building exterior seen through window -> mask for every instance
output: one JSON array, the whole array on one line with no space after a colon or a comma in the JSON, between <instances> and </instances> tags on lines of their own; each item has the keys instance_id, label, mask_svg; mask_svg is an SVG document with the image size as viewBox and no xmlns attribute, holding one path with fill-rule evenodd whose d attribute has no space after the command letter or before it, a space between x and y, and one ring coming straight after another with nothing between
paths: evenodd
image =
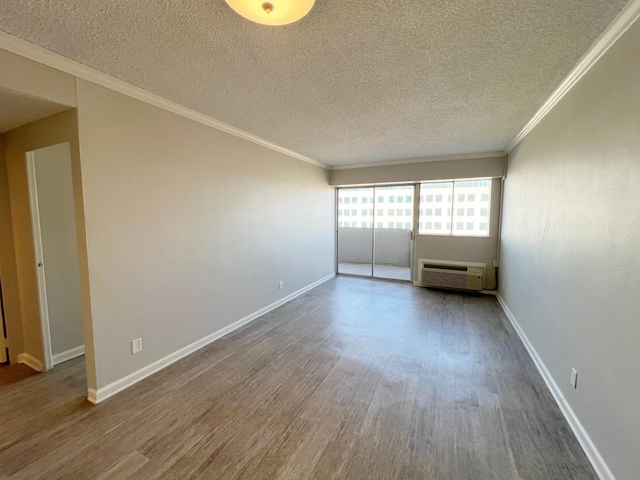
<instances>
[{"instance_id":1,"label":"building exterior seen through window","mask_svg":"<svg viewBox=\"0 0 640 480\"><path fill-rule=\"evenodd\" d=\"M491 179L422 183L419 188L418 233L427 235L488 236L490 225ZM403 186L379 187L367 189L360 188L354 189L344 188L338 189L338 228L367 228L402 229L411 230L413 226L413 187Z\"/></svg>"},{"instance_id":2,"label":"building exterior seen through window","mask_svg":"<svg viewBox=\"0 0 640 480\"><path fill-rule=\"evenodd\" d=\"M424 183L420 185L419 222L419 234L466 236L489 236L489 219L491 188L491 179L483 180Z\"/></svg>"},{"instance_id":3,"label":"building exterior seen through window","mask_svg":"<svg viewBox=\"0 0 640 480\"><path fill-rule=\"evenodd\" d=\"M343 188L338 190L338 227L366 228L402 229L411 230L413 225L413 187L402 186L404 187L375 187L375 197L372 188L370 194L362 195L362 189L349 189Z\"/></svg>"}]
</instances>

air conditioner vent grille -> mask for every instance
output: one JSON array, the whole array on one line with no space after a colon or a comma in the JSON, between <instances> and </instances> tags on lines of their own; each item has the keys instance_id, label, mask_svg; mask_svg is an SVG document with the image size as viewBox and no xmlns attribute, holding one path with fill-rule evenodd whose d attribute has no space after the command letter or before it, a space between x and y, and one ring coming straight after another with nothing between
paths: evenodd
<instances>
[{"instance_id":1,"label":"air conditioner vent grille","mask_svg":"<svg viewBox=\"0 0 640 480\"><path fill-rule=\"evenodd\" d=\"M486 264L455 261L420 259L420 285L425 286L458 289L479 291L483 289Z\"/></svg>"},{"instance_id":2,"label":"air conditioner vent grille","mask_svg":"<svg viewBox=\"0 0 640 480\"><path fill-rule=\"evenodd\" d=\"M425 285L446 286L456 288L466 288L467 280L466 275L456 274L441 272L425 271L423 275L423 282Z\"/></svg>"},{"instance_id":3,"label":"air conditioner vent grille","mask_svg":"<svg viewBox=\"0 0 640 480\"><path fill-rule=\"evenodd\" d=\"M425 264L424 263L423 268L437 269L448 270L453 270L466 272L469 268L466 266L445 265L437 264Z\"/></svg>"}]
</instances>

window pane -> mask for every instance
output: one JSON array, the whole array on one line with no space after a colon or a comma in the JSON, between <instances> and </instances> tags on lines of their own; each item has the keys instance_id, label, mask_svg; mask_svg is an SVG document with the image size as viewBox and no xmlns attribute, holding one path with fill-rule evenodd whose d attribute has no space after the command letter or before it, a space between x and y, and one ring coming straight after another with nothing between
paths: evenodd
<instances>
[{"instance_id":1,"label":"window pane","mask_svg":"<svg viewBox=\"0 0 640 480\"><path fill-rule=\"evenodd\" d=\"M454 182L454 218L453 216L454 228L453 235L474 236L489 236L489 208L486 202L490 202L491 186L491 180L486 180L464 181Z\"/></svg>"},{"instance_id":2,"label":"window pane","mask_svg":"<svg viewBox=\"0 0 640 480\"><path fill-rule=\"evenodd\" d=\"M436 218L442 216L442 200L453 194L453 182L442 182L440 183L424 183L420 185L420 207L421 213L419 219L419 233L423 234L446 235L451 235L450 224L448 229L447 224L441 221L433 222L434 218L434 210ZM421 214L424 210L424 215Z\"/></svg>"}]
</instances>

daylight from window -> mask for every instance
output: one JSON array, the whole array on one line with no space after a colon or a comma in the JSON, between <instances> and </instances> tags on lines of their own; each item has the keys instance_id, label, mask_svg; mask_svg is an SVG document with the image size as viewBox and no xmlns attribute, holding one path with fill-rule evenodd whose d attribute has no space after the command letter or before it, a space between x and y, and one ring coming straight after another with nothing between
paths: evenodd
<instances>
[{"instance_id":1,"label":"daylight from window","mask_svg":"<svg viewBox=\"0 0 640 480\"><path fill-rule=\"evenodd\" d=\"M491 193L491 180L461 181L433 183L424 183L420 185L419 224L419 233L430 235L477 236L488 236Z\"/></svg>"},{"instance_id":2,"label":"daylight from window","mask_svg":"<svg viewBox=\"0 0 640 480\"><path fill-rule=\"evenodd\" d=\"M413 221L412 215L413 203L413 192L403 187L400 193L397 187L375 187L375 205L374 201L374 195L369 193L365 194L358 193L358 189L339 189L338 202L338 227L372 228L375 222L375 228L396 229L412 229Z\"/></svg>"}]
</instances>

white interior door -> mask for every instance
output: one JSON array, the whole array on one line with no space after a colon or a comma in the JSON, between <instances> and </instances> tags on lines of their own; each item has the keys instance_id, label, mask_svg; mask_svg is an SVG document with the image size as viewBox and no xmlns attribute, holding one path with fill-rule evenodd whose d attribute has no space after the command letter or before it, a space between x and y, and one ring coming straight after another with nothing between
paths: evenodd
<instances>
[{"instance_id":1,"label":"white interior door","mask_svg":"<svg viewBox=\"0 0 640 480\"><path fill-rule=\"evenodd\" d=\"M27 156L33 232L44 352L45 352L45 368L50 369L56 364L84 353L83 341L80 286L70 149L69 143L65 143L30 152Z\"/></svg>"}]
</instances>

